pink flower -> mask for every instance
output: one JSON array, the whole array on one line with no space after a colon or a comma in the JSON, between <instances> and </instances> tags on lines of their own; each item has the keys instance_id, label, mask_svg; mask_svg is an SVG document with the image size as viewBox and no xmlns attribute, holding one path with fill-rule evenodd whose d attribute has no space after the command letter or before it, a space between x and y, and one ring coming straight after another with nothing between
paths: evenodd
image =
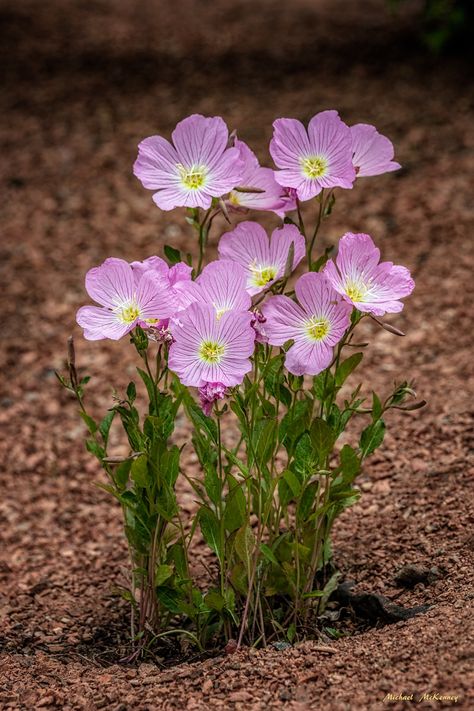
<instances>
[{"instance_id":1,"label":"pink flower","mask_svg":"<svg viewBox=\"0 0 474 711\"><path fill-rule=\"evenodd\" d=\"M229 311L247 311L251 305L251 298L246 289L246 273L242 266L229 260L217 260L207 265L195 282L196 287L192 294L192 298L204 304L212 304L216 312L217 319L221 318L223 314Z\"/></svg>"},{"instance_id":2,"label":"pink flower","mask_svg":"<svg viewBox=\"0 0 474 711\"><path fill-rule=\"evenodd\" d=\"M177 307L165 280L158 274L152 271L146 272L137 280L130 265L124 259L108 258L102 265L88 271L85 284L89 296L102 306L84 306L77 311L76 321L84 330L85 338L91 340L107 338L118 340L138 325L148 326L156 323L161 319L169 317Z\"/></svg>"},{"instance_id":3,"label":"pink flower","mask_svg":"<svg viewBox=\"0 0 474 711\"><path fill-rule=\"evenodd\" d=\"M164 260L157 256L152 256L141 262L137 261L132 262L131 265L135 279L139 280L144 273L149 272L156 272L166 284L171 296L175 301L175 314L188 306L195 300L192 296L194 288L194 284L191 280L192 267L182 262L180 262L170 267Z\"/></svg>"},{"instance_id":4,"label":"pink flower","mask_svg":"<svg viewBox=\"0 0 474 711\"><path fill-rule=\"evenodd\" d=\"M219 383L228 387L240 384L244 376L252 367L249 359L254 350L255 333L250 324L252 314L248 312L227 311L217 320L214 306L198 303L194 303L180 315L180 322L171 322L171 330L175 341L170 347L168 365L177 374L182 384L189 386L203 387L207 383Z\"/></svg>"},{"instance_id":5,"label":"pink flower","mask_svg":"<svg viewBox=\"0 0 474 711\"><path fill-rule=\"evenodd\" d=\"M365 124L356 124L350 128L352 140L352 144L353 156L352 161L357 173L357 177L370 176L374 176L399 169L401 167L399 163L393 161L394 153L393 145L389 139L377 132L376 127Z\"/></svg>"},{"instance_id":6,"label":"pink flower","mask_svg":"<svg viewBox=\"0 0 474 711\"><path fill-rule=\"evenodd\" d=\"M152 136L140 142L138 157L134 165L134 173L146 188L159 191L152 196L155 202L162 210L169 210L179 206L209 208L213 197L219 197L229 192L232 188L241 183L242 165L238 148L227 148L228 138L228 130L222 118L218 117L208 118L195 114L179 122L172 134L173 145L161 136Z\"/></svg>"},{"instance_id":7,"label":"pink flower","mask_svg":"<svg viewBox=\"0 0 474 711\"><path fill-rule=\"evenodd\" d=\"M201 408L206 416L211 416L214 403L219 400L225 399L228 393L228 389L221 383L207 383L199 389L199 396Z\"/></svg>"},{"instance_id":8,"label":"pink flower","mask_svg":"<svg viewBox=\"0 0 474 711\"><path fill-rule=\"evenodd\" d=\"M321 189L337 187L352 188L355 172L352 162L352 143L350 129L339 117L336 110L319 112L310 120L307 131L299 120L285 118L277 119L274 123L274 132L270 147L270 152L276 164L281 170L275 172L276 181L283 186L295 188L299 199L305 201L320 193Z\"/></svg>"},{"instance_id":9,"label":"pink flower","mask_svg":"<svg viewBox=\"0 0 474 711\"><path fill-rule=\"evenodd\" d=\"M296 208L295 200L285 195L284 190L275 180L274 171L269 168L261 167L256 156L244 141L236 140L234 145L240 150L240 156L244 166L241 181L241 186L259 188L265 192L259 193L240 192L236 190L231 191L227 201L229 206L234 209L249 209L273 211L281 217L287 212Z\"/></svg>"},{"instance_id":10,"label":"pink flower","mask_svg":"<svg viewBox=\"0 0 474 711\"><path fill-rule=\"evenodd\" d=\"M335 290L360 311L367 312L377 315L399 312L403 309L403 303L399 299L408 296L413 290L415 285L408 269L402 266L395 265L391 262L380 262L380 252L369 235L363 234L346 233L339 242L338 253L335 265L332 260L328 261L324 270L325 275Z\"/></svg>"},{"instance_id":11,"label":"pink flower","mask_svg":"<svg viewBox=\"0 0 474 711\"><path fill-rule=\"evenodd\" d=\"M293 270L303 258L305 253L305 242L303 237L294 225L285 225L281 228L274 230L270 240L265 231L258 223L246 221L241 223L233 230L224 234L221 238L218 246L219 258L224 259L229 259L242 265L246 271L247 279L247 290L249 294L254 295L266 288L283 276L291 244L294 246Z\"/></svg>"},{"instance_id":12,"label":"pink flower","mask_svg":"<svg viewBox=\"0 0 474 711\"><path fill-rule=\"evenodd\" d=\"M296 283L295 291L299 304L286 296L272 296L262 307L263 314L266 318L265 329L270 344L280 346L291 339L295 342L286 353L285 364L287 369L295 375L316 375L329 366L333 357L333 348L341 339L350 323L351 306L337 299L337 295L321 273L311 272L300 277Z\"/></svg>"}]
</instances>

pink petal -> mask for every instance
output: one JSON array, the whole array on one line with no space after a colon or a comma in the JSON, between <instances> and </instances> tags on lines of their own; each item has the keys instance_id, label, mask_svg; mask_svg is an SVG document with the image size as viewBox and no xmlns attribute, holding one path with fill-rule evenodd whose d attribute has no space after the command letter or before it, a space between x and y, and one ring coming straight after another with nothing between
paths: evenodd
<instances>
[{"instance_id":1,"label":"pink petal","mask_svg":"<svg viewBox=\"0 0 474 711\"><path fill-rule=\"evenodd\" d=\"M208 118L198 114L193 114L178 123L172 134L172 139L181 163L188 167L203 165L210 168L220 159L226 147L228 139L228 130L222 118L218 117Z\"/></svg>"},{"instance_id":2,"label":"pink petal","mask_svg":"<svg viewBox=\"0 0 474 711\"><path fill-rule=\"evenodd\" d=\"M108 258L98 267L92 269L87 272L85 282L86 289L90 297L100 304L113 309L122 303L132 300L135 288L135 282L132 269L128 262L124 260L116 258Z\"/></svg>"},{"instance_id":3,"label":"pink petal","mask_svg":"<svg viewBox=\"0 0 474 711\"><path fill-rule=\"evenodd\" d=\"M152 136L143 140L138 146L139 154L134 164L133 171L135 175L142 183L144 187L153 190L168 187L171 181L175 180L178 174L176 166L180 161L175 149L167 140L160 136Z\"/></svg>"},{"instance_id":4,"label":"pink petal","mask_svg":"<svg viewBox=\"0 0 474 711\"><path fill-rule=\"evenodd\" d=\"M288 371L296 375L317 375L329 366L333 357L333 349L323 342L313 344L303 341L297 341L288 351L285 358L285 365Z\"/></svg>"},{"instance_id":5,"label":"pink petal","mask_svg":"<svg viewBox=\"0 0 474 711\"><path fill-rule=\"evenodd\" d=\"M246 291L246 272L240 264L229 260L219 260L210 263L206 266L196 282L199 288L200 300L208 304L213 304L217 311L241 310L245 311L249 309L251 304L251 297Z\"/></svg>"},{"instance_id":6,"label":"pink petal","mask_svg":"<svg viewBox=\"0 0 474 711\"><path fill-rule=\"evenodd\" d=\"M375 127L367 124L357 124L351 127L352 146L353 154L353 165L357 170L357 177L378 175L396 170L401 167L397 162L393 161L394 155L394 150L393 145L389 139L378 133Z\"/></svg>"},{"instance_id":7,"label":"pink petal","mask_svg":"<svg viewBox=\"0 0 474 711\"><path fill-rule=\"evenodd\" d=\"M177 306L173 291L169 287L169 282L157 273L152 271L147 271L142 277L139 282L137 287L136 298L140 313L141 319L160 319L167 318L174 314Z\"/></svg>"},{"instance_id":8,"label":"pink petal","mask_svg":"<svg viewBox=\"0 0 474 711\"><path fill-rule=\"evenodd\" d=\"M114 340L118 340L135 327L136 321L130 324L123 323L118 319L116 314L108 309L94 306L84 306L79 309L76 316L76 321L84 330L84 337L89 340L98 340L108 338Z\"/></svg>"},{"instance_id":9,"label":"pink petal","mask_svg":"<svg viewBox=\"0 0 474 711\"><path fill-rule=\"evenodd\" d=\"M262 313L265 318L265 334L270 344L280 346L284 344L287 340L298 338L301 334L304 327L304 323L307 317L302 308L287 296L277 295L269 298L262 306Z\"/></svg>"},{"instance_id":10,"label":"pink petal","mask_svg":"<svg viewBox=\"0 0 474 711\"><path fill-rule=\"evenodd\" d=\"M270 243L270 255L269 259L271 264L279 265L278 278L283 276L291 244L294 244L294 255L292 269L295 269L305 255L305 240L295 225L287 224L282 227L273 231Z\"/></svg>"},{"instance_id":11,"label":"pink petal","mask_svg":"<svg viewBox=\"0 0 474 711\"><path fill-rule=\"evenodd\" d=\"M301 174L300 162L301 156L306 154L310 149L310 145L307 133L302 123L295 119L280 118L273 122L274 134L269 146L270 153L275 163L279 168L286 169L295 169Z\"/></svg>"}]
</instances>

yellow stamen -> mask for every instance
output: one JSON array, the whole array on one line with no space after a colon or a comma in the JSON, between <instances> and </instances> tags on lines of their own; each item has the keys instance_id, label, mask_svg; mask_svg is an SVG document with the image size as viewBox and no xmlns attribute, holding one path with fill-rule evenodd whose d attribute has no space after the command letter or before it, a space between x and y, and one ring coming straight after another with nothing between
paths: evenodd
<instances>
[{"instance_id":1,"label":"yellow stamen","mask_svg":"<svg viewBox=\"0 0 474 711\"><path fill-rule=\"evenodd\" d=\"M187 168L181 164L177 165L181 181L184 187L191 190L196 190L202 187L206 183L207 172L205 167L193 165L191 168Z\"/></svg>"},{"instance_id":2,"label":"yellow stamen","mask_svg":"<svg viewBox=\"0 0 474 711\"><path fill-rule=\"evenodd\" d=\"M252 282L254 286L262 287L267 285L268 283L276 278L279 269L275 266L264 266L252 264L248 267L252 273Z\"/></svg>"},{"instance_id":3,"label":"yellow stamen","mask_svg":"<svg viewBox=\"0 0 474 711\"><path fill-rule=\"evenodd\" d=\"M134 303L130 303L122 308L120 312L119 311L119 316L120 320L124 323L131 323L139 317L140 313L139 307Z\"/></svg>"},{"instance_id":4,"label":"yellow stamen","mask_svg":"<svg viewBox=\"0 0 474 711\"><path fill-rule=\"evenodd\" d=\"M324 176L327 172L328 165L328 161L324 157L320 156L312 156L310 157L302 158L300 162L304 174L307 178L314 179L319 178Z\"/></svg>"},{"instance_id":5,"label":"yellow stamen","mask_svg":"<svg viewBox=\"0 0 474 711\"><path fill-rule=\"evenodd\" d=\"M320 341L324 339L328 334L330 330L330 323L328 319L323 317L319 318L314 315L306 324L306 332L310 339L316 341Z\"/></svg>"},{"instance_id":6,"label":"yellow stamen","mask_svg":"<svg viewBox=\"0 0 474 711\"><path fill-rule=\"evenodd\" d=\"M201 359L205 362L212 364L218 364L221 360L224 354L225 350L225 346L218 343L214 341L203 341L199 349L199 355Z\"/></svg>"},{"instance_id":7,"label":"yellow stamen","mask_svg":"<svg viewBox=\"0 0 474 711\"><path fill-rule=\"evenodd\" d=\"M354 302L363 302L367 290L363 284L359 284L352 282L348 282L345 287L346 295Z\"/></svg>"}]
</instances>

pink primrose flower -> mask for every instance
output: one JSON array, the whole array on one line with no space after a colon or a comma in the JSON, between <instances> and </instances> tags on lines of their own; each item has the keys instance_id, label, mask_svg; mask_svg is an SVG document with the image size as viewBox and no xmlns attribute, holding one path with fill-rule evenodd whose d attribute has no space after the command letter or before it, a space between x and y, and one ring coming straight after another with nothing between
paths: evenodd
<instances>
[{"instance_id":1,"label":"pink primrose flower","mask_svg":"<svg viewBox=\"0 0 474 711\"><path fill-rule=\"evenodd\" d=\"M153 271L146 272L137 279L130 264L124 260L115 258L107 258L102 265L88 271L85 282L87 293L101 306L84 306L77 311L76 321L84 330L85 339L94 340L107 338L118 340L138 325L146 326L156 324L160 319L169 318L177 306L165 279L159 274Z\"/></svg>"},{"instance_id":2,"label":"pink primrose flower","mask_svg":"<svg viewBox=\"0 0 474 711\"><path fill-rule=\"evenodd\" d=\"M324 273L334 289L360 311L371 313L380 316L386 313L393 313L400 312L403 308L403 304L399 299L407 296L413 291L415 284L407 268L395 265L391 262L380 262L380 252L369 235L363 234L346 233L340 240L336 262L328 261L324 269Z\"/></svg>"},{"instance_id":3,"label":"pink primrose flower","mask_svg":"<svg viewBox=\"0 0 474 711\"><path fill-rule=\"evenodd\" d=\"M218 117L208 118L198 114L194 114L179 122L172 134L172 143L160 136L152 136L143 140L139 145L138 157L134 165L134 173L146 189L156 190L153 199L162 210L170 210L178 206L209 208L213 197L219 197L227 193L241 183L243 165L238 147L227 148L228 138L228 130L222 118Z\"/></svg>"},{"instance_id":4,"label":"pink primrose flower","mask_svg":"<svg viewBox=\"0 0 474 711\"><path fill-rule=\"evenodd\" d=\"M294 244L293 270L305 256L305 239L294 225L286 225L273 231L270 240L263 227L254 222L244 221L233 230L224 234L221 238L218 246L218 250L220 259L228 259L236 262L244 267L247 277L247 292L252 295L257 294L283 276L291 244Z\"/></svg>"},{"instance_id":5,"label":"pink primrose flower","mask_svg":"<svg viewBox=\"0 0 474 711\"><path fill-rule=\"evenodd\" d=\"M285 363L287 370L295 375L316 375L329 366L333 357L333 348L341 339L349 325L351 309L350 305L339 299L337 294L321 273L311 272L300 277L294 286L298 303L286 296L273 296L262 306L262 312L266 319L265 332L270 344L280 346L291 339L295 341L286 354Z\"/></svg>"},{"instance_id":6,"label":"pink primrose flower","mask_svg":"<svg viewBox=\"0 0 474 711\"><path fill-rule=\"evenodd\" d=\"M273 123L274 133L270 145L270 152L279 170L275 172L275 178L280 185L296 189L298 198L302 201L308 200L320 193L323 188L352 188L355 177L355 170L352 163L352 142L350 129L340 118L336 110L319 112L310 120L307 131L301 122L295 119L280 118Z\"/></svg>"},{"instance_id":7,"label":"pink primrose flower","mask_svg":"<svg viewBox=\"0 0 474 711\"><path fill-rule=\"evenodd\" d=\"M221 318L217 320L214 305L194 303L180 315L180 321L171 321L171 329L175 342L170 346L168 367L177 374L182 384L189 386L203 387L208 383L220 383L224 386L229 387L241 384L245 374L252 369L250 358L254 350L255 333L251 325L252 314L247 311L228 311L222 314Z\"/></svg>"}]
</instances>

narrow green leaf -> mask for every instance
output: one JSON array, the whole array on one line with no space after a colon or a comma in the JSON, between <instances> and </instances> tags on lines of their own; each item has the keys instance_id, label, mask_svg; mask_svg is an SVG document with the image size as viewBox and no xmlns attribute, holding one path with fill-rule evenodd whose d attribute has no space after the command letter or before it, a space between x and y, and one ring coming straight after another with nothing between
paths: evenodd
<instances>
[{"instance_id":1,"label":"narrow green leaf","mask_svg":"<svg viewBox=\"0 0 474 711\"><path fill-rule=\"evenodd\" d=\"M282 474L283 478L287 483L296 499L301 493L301 484L297 477L291 470L287 469Z\"/></svg>"},{"instance_id":2,"label":"narrow green leaf","mask_svg":"<svg viewBox=\"0 0 474 711\"><path fill-rule=\"evenodd\" d=\"M97 424L93 418L86 413L81 410L79 413L81 417L86 425L90 433L90 434L94 434L97 430L98 428Z\"/></svg>"},{"instance_id":3,"label":"narrow green leaf","mask_svg":"<svg viewBox=\"0 0 474 711\"><path fill-rule=\"evenodd\" d=\"M199 509L198 517L200 528L205 541L216 554L221 561L223 557L220 532L220 525L215 513L208 508L203 506Z\"/></svg>"},{"instance_id":4,"label":"narrow green leaf","mask_svg":"<svg viewBox=\"0 0 474 711\"><path fill-rule=\"evenodd\" d=\"M172 566L167 564L163 564L156 567L155 578L155 586L160 586L173 575L174 570Z\"/></svg>"},{"instance_id":5,"label":"narrow green leaf","mask_svg":"<svg viewBox=\"0 0 474 711\"><path fill-rule=\"evenodd\" d=\"M148 481L148 472L147 459L146 455L142 455L134 460L131 465L131 478L138 487L146 488Z\"/></svg>"},{"instance_id":6,"label":"narrow green leaf","mask_svg":"<svg viewBox=\"0 0 474 711\"><path fill-rule=\"evenodd\" d=\"M267 560L275 565L279 566L279 563L276 557L271 549L267 544L261 542L260 546L260 550L262 554Z\"/></svg>"},{"instance_id":7,"label":"narrow green leaf","mask_svg":"<svg viewBox=\"0 0 474 711\"><path fill-rule=\"evenodd\" d=\"M359 352L353 354L341 363L338 366L335 378L335 382L337 387L341 387L345 381L349 376L357 367L363 359L363 352Z\"/></svg>"},{"instance_id":8,"label":"narrow green leaf","mask_svg":"<svg viewBox=\"0 0 474 711\"><path fill-rule=\"evenodd\" d=\"M181 261L181 254L179 250L174 248L169 245L164 245L164 253L167 259L172 265L177 263Z\"/></svg>"},{"instance_id":9,"label":"narrow green leaf","mask_svg":"<svg viewBox=\"0 0 474 711\"><path fill-rule=\"evenodd\" d=\"M363 458L371 454L382 444L384 437L386 427L384 421L380 419L375 422L364 429L360 438L360 446Z\"/></svg>"},{"instance_id":10,"label":"narrow green leaf","mask_svg":"<svg viewBox=\"0 0 474 711\"><path fill-rule=\"evenodd\" d=\"M248 576L250 573L252 556L255 548L255 538L252 529L247 525L240 528L235 537L234 544L235 550L239 558L244 565Z\"/></svg>"}]
</instances>

